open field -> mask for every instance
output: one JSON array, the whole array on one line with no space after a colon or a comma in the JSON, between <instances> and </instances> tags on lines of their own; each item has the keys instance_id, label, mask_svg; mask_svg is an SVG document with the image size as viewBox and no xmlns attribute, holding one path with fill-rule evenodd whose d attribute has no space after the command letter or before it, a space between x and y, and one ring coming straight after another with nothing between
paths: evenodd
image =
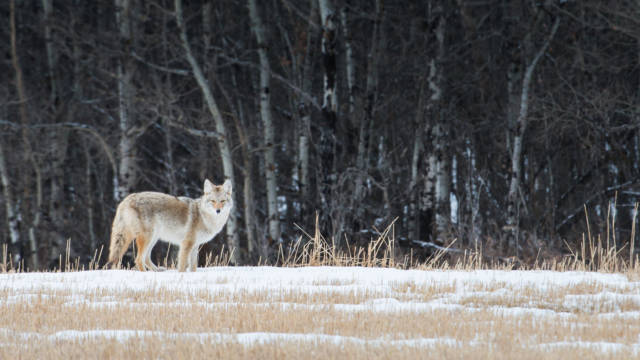
<instances>
[{"instance_id":1,"label":"open field","mask_svg":"<svg viewBox=\"0 0 640 360\"><path fill-rule=\"evenodd\" d=\"M126 270L106 270L59 273L17 273L0 275L0 358L93 358L97 359L220 358L274 359L291 358L479 358L640 358L640 283L621 273L471 270L401 270L389 268L331 267L278 268L272 267L209 267L194 273L144 273Z\"/></svg>"}]
</instances>

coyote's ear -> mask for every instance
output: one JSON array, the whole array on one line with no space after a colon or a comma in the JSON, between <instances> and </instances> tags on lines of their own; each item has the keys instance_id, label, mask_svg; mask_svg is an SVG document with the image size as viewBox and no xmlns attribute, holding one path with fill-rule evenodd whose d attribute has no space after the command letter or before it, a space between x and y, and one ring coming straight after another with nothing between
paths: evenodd
<instances>
[{"instance_id":1,"label":"coyote's ear","mask_svg":"<svg viewBox=\"0 0 640 360\"><path fill-rule=\"evenodd\" d=\"M207 179L206 178L204 185L204 191L205 195L207 195L213 191L214 187L214 185Z\"/></svg>"},{"instance_id":2,"label":"coyote's ear","mask_svg":"<svg viewBox=\"0 0 640 360\"><path fill-rule=\"evenodd\" d=\"M226 180L222 186L222 190L229 195L231 195L232 191L232 185L230 181L231 180Z\"/></svg>"}]
</instances>

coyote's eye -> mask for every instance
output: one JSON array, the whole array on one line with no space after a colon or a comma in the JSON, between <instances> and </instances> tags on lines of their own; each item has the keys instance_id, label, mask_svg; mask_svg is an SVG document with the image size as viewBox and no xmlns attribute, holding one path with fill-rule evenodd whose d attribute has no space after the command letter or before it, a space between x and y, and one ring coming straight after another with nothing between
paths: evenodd
<instances>
[{"instance_id":1,"label":"coyote's eye","mask_svg":"<svg viewBox=\"0 0 640 360\"><path fill-rule=\"evenodd\" d=\"M223 205L226 201L227 200L221 200L221 202Z\"/></svg>"},{"instance_id":2,"label":"coyote's eye","mask_svg":"<svg viewBox=\"0 0 640 360\"><path fill-rule=\"evenodd\" d=\"M217 202L214 200L210 201L215 204Z\"/></svg>"}]
</instances>

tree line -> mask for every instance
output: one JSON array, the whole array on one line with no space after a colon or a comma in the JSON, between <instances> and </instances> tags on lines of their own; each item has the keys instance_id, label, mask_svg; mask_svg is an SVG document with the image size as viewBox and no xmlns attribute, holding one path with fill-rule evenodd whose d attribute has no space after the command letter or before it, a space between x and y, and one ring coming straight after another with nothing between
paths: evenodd
<instances>
[{"instance_id":1,"label":"tree line","mask_svg":"<svg viewBox=\"0 0 640 360\"><path fill-rule=\"evenodd\" d=\"M118 203L132 192L157 191L178 196L200 197L205 178L218 184L231 179L235 206L223 233L201 251L232 249L231 261L239 264L274 263L283 249L317 230L329 243L344 251L367 244L392 223L398 256L427 257L436 248L479 249L496 260L521 262L534 258L558 258L587 231L611 238L620 249L631 241L640 190L640 4L636 1L572 0L423 0L419 1L361 0L10 0L0 3L0 160L1 244L6 244L13 264L35 269L55 268L66 252L83 263L97 260L101 248L108 244L111 223ZM153 251L157 263L173 250L163 244Z\"/></svg>"}]
</instances>

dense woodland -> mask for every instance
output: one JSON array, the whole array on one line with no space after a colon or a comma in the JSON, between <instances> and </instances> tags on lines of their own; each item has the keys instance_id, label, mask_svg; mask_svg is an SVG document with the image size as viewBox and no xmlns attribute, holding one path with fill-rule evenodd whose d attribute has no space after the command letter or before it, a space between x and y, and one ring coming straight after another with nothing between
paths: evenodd
<instances>
[{"instance_id":1,"label":"dense woodland","mask_svg":"<svg viewBox=\"0 0 640 360\"><path fill-rule=\"evenodd\" d=\"M103 245L102 264L106 259L111 223L118 203L131 192L156 191L179 196L200 197L205 178L219 185L227 178L233 183L235 207L224 231L200 251L207 252L235 248L230 261L240 264L276 263L280 249L315 231L316 219L323 238L343 251L366 244L392 222L397 256L427 257L437 245L459 250L479 250L493 259L517 262L566 255L587 230L624 246L630 241L635 205L640 197L640 5L638 1L576 0L245 0L3 0L0 4L0 207L0 242L7 245L13 264L36 269L52 269L67 251L83 265L95 259ZM154 249L153 262L159 262L175 250L162 243Z\"/></svg>"}]
</instances>

